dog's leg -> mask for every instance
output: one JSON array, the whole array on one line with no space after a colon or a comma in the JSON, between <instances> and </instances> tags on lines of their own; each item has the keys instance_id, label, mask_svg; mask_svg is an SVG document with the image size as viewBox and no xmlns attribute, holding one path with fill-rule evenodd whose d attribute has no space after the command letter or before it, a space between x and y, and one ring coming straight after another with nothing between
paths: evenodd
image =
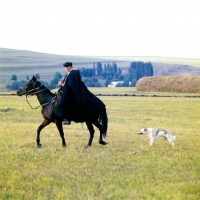
<instances>
[{"instance_id":1,"label":"dog's leg","mask_svg":"<svg viewBox=\"0 0 200 200\"><path fill-rule=\"evenodd\" d=\"M153 145L154 141L154 140L155 139L151 138L149 143L151 147Z\"/></svg>"},{"instance_id":2,"label":"dog's leg","mask_svg":"<svg viewBox=\"0 0 200 200\"><path fill-rule=\"evenodd\" d=\"M170 145L174 146L173 139L172 135L170 135L165 138L168 140L169 144Z\"/></svg>"},{"instance_id":3,"label":"dog's leg","mask_svg":"<svg viewBox=\"0 0 200 200\"><path fill-rule=\"evenodd\" d=\"M175 146L174 145L174 144L171 138L169 140L168 138L169 145Z\"/></svg>"}]
</instances>

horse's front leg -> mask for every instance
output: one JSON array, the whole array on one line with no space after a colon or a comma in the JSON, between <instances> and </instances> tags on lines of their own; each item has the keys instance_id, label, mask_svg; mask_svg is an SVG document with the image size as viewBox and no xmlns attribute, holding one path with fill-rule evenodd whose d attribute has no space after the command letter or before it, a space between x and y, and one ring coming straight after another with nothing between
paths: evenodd
<instances>
[{"instance_id":1,"label":"horse's front leg","mask_svg":"<svg viewBox=\"0 0 200 200\"><path fill-rule=\"evenodd\" d=\"M38 127L37 132L36 141L38 149L39 148L43 147L42 146L40 142L40 133L43 128L50 124L50 122L49 121L45 119L42 124Z\"/></svg>"},{"instance_id":2,"label":"horse's front leg","mask_svg":"<svg viewBox=\"0 0 200 200\"><path fill-rule=\"evenodd\" d=\"M64 136L63 128L62 123L62 119L59 118L55 120L56 125L58 130L60 134L60 136L62 140L62 146L65 147L66 147L66 144Z\"/></svg>"},{"instance_id":3,"label":"horse's front leg","mask_svg":"<svg viewBox=\"0 0 200 200\"><path fill-rule=\"evenodd\" d=\"M93 139L94 135L94 131L95 133L93 126L91 122L86 122L87 127L89 131L90 135L89 139L88 144L85 148L90 147L92 144Z\"/></svg>"}]
</instances>

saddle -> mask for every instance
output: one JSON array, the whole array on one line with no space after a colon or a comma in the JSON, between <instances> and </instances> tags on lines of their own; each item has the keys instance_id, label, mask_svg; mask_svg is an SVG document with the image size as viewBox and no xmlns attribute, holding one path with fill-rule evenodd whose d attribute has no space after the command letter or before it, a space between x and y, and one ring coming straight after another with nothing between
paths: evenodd
<instances>
[{"instance_id":1,"label":"saddle","mask_svg":"<svg viewBox=\"0 0 200 200\"><path fill-rule=\"evenodd\" d=\"M56 92L54 97L51 102L53 104L54 104L55 107L59 106L61 101L61 99L62 91L57 91L59 92Z\"/></svg>"}]
</instances>

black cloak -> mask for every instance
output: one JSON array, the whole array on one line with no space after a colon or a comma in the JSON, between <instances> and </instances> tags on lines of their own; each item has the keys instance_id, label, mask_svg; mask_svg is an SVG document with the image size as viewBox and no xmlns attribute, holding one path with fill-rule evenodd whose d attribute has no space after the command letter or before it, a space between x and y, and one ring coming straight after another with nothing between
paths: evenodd
<instances>
[{"instance_id":1,"label":"black cloak","mask_svg":"<svg viewBox=\"0 0 200 200\"><path fill-rule=\"evenodd\" d=\"M63 119L66 119L70 121L80 122L91 121L92 119L96 119L102 115L105 111L105 104L98 98L92 93L88 90L84 83L81 81L81 77L79 71L80 70L71 70L69 74L66 79L65 83L62 89L62 92L61 101L57 111L57 116Z\"/></svg>"}]
</instances>

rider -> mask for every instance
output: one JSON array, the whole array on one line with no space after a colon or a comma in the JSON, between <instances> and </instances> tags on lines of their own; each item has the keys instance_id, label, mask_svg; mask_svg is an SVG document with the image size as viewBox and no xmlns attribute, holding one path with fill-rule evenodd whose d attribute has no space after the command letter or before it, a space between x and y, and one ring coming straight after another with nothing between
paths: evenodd
<instances>
[{"instance_id":1,"label":"rider","mask_svg":"<svg viewBox=\"0 0 200 200\"><path fill-rule=\"evenodd\" d=\"M65 84L67 76L68 76L70 72L73 68L72 63L71 62L67 62L62 65L65 67L67 73L66 74L63 80L64 81L59 81L58 84L59 87L60 85L62 91L62 88ZM70 125L71 123L71 121L69 121L66 119L64 119L62 123L65 125Z\"/></svg>"},{"instance_id":2,"label":"rider","mask_svg":"<svg viewBox=\"0 0 200 200\"><path fill-rule=\"evenodd\" d=\"M98 116L103 112L101 108L105 108L105 106L102 101L89 91L83 82L82 82L79 70L77 70L73 69L73 65L71 62L67 62L62 65L64 66L67 73L63 81L62 82L58 82L58 85L62 87L62 92L61 101L56 114L61 118L66 120L63 121L63 124L71 124L71 121L80 122L84 122L88 120L90 120L95 116L99 117Z\"/></svg>"}]
</instances>

